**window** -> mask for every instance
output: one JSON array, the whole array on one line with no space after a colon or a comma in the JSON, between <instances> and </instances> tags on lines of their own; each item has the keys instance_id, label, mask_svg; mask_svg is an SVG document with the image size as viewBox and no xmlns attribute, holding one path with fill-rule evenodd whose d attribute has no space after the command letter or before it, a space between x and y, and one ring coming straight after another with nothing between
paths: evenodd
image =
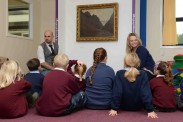
<instances>
[{"instance_id":1,"label":"window","mask_svg":"<svg viewBox=\"0 0 183 122\"><path fill-rule=\"evenodd\" d=\"M163 40L162 45L165 46L183 46L183 16L182 9L183 1L181 0L164 0L163 3Z\"/></svg>"},{"instance_id":2,"label":"window","mask_svg":"<svg viewBox=\"0 0 183 122\"><path fill-rule=\"evenodd\" d=\"M28 38L32 37L32 33L31 32L32 28L31 23L31 4L23 0L8 0L8 35L9 35L17 37L30 37Z\"/></svg>"},{"instance_id":3,"label":"window","mask_svg":"<svg viewBox=\"0 0 183 122\"><path fill-rule=\"evenodd\" d=\"M176 10L176 25L177 37L178 45L183 45L183 11L182 13L183 9L183 1L181 0L176 0L176 5L175 3L176 7L175 6Z\"/></svg>"}]
</instances>

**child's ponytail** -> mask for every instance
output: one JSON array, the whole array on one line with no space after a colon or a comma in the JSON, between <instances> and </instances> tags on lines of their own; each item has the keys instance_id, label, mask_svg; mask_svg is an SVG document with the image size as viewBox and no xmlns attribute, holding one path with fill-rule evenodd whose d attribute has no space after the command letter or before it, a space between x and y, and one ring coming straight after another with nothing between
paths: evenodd
<instances>
[{"instance_id":1,"label":"child's ponytail","mask_svg":"<svg viewBox=\"0 0 183 122\"><path fill-rule=\"evenodd\" d=\"M87 68L85 64L79 65L76 64L74 68L75 71L76 72L74 73L79 75L79 81L81 82L83 78L83 76L85 73Z\"/></svg>"},{"instance_id":2,"label":"child's ponytail","mask_svg":"<svg viewBox=\"0 0 183 122\"><path fill-rule=\"evenodd\" d=\"M128 81L130 82L134 82L136 79L137 75L141 74L140 73L137 69L137 68L140 64L140 61L137 54L133 52L131 53L127 53L124 59L124 66L126 67L130 67L130 69L125 72L124 77L127 78Z\"/></svg>"},{"instance_id":3,"label":"child's ponytail","mask_svg":"<svg viewBox=\"0 0 183 122\"><path fill-rule=\"evenodd\" d=\"M134 67L131 67L130 69L126 71L124 75L128 80L130 82L134 82L136 79L137 75L139 75L140 74L138 70Z\"/></svg>"},{"instance_id":4,"label":"child's ponytail","mask_svg":"<svg viewBox=\"0 0 183 122\"><path fill-rule=\"evenodd\" d=\"M170 86L174 85L173 84L172 80L173 82L173 75L171 69L171 68L167 62L165 62L161 61L158 66L157 69L158 71L159 69L159 73L162 75L164 75L164 81Z\"/></svg>"}]
</instances>

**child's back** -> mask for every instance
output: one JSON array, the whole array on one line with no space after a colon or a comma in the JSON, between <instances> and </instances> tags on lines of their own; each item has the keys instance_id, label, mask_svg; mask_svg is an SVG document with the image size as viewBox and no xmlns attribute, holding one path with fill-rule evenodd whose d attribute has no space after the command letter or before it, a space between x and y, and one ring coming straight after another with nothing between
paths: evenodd
<instances>
[{"instance_id":1,"label":"child's back","mask_svg":"<svg viewBox=\"0 0 183 122\"><path fill-rule=\"evenodd\" d=\"M175 111L176 107L175 92L174 94L173 83L173 75L171 71L171 68L167 62L163 62L161 61L155 68L155 70L154 70L157 76L155 78L151 79L150 84L151 89L153 98L152 101L153 104L156 111L168 112L169 111Z\"/></svg>"},{"instance_id":2,"label":"child's back","mask_svg":"<svg viewBox=\"0 0 183 122\"><path fill-rule=\"evenodd\" d=\"M27 66L30 72L25 75L24 78L24 79L32 84L32 88L31 89L27 94L27 99L29 106L29 107L33 107L35 102L36 102L37 98L41 95L42 90L42 86L44 78L44 74L43 76L39 71L41 67L40 62L37 58L32 58L34 59L30 59L27 63Z\"/></svg>"},{"instance_id":3,"label":"child's back","mask_svg":"<svg viewBox=\"0 0 183 122\"><path fill-rule=\"evenodd\" d=\"M39 59L35 58L34 58L32 59L31 59L27 62L27 66L29 70L29 74L28 72L24 77L24 79L28 81L32 84L32 88L30 92L32 94L36 92L40 95L42 91L42 84L44 79L44 75L42 75L39 71L41 67Z\"/></svg>"},{"instance_id":4,"label":"child's back","mask_svg":"<svg viewBox=\"0 0 183 122\"><path fill-rule=\"evenodd\" d=\"M86 100L85 97L84 93L81 93L80 90L78 82L75 81L74 76L70 74L67 72L67 68L69 64L69 60L67 55L63 54L57 54L59 55L55 56L54 61L55 70L52 71L47 74L46 75L43 82L43 91L41 95L36 104L36 108L39 114L46 116L60 116L64 114L69 114L72 112L77 110L82 107Z\"/></svg>"},{"instance_id":5,"label":"child's back","mask_svg":"<svg viewBox=\"0 0 183 122\"><path fill-rule=\"evenodd\" d=\"M151 102L151 91L150 91L148 78L145 72L141 70L141 71L138 72L141 73L137 76L135 82L130 82L124 77L126 70L121 70L116 73L116 80L114 86L114 90L113 92L114 98L117 97L115 98L119 97L116 103L119 103L113 105L114 108L118 108L121 107L122 109L129 110L139 110L143 108L145 105L146 110L149 112L153 111L153 108Z\"/></svg>"},{"instance_id":6,"label":"child's back","mask_svg":"<svg viewBox=\"0 0 183 122\"><path fill-rule=\"evenodd\" d=\"M93 54L93 65L87 70L86 75L86 92L87 100L86 107L92 109L108 109L111 107L112 95L112 90L113 84L115 77L115 73L113 69L110 66L106 65L107 61L107 53L105 49L103 48L96 48Z\"/></svg>"},{"instance_id":7,"label":"child's back","mask_svg":"<svg viewBox=\"0 0 183 122\"><path fill-rule=\"evenodd\" d=\"M85 91L86 86L86 82L84 78L83 79L83 75L87 72L86 71L87 68L85 64L81 65L77 65L77 63L74 68L74 73L76 82L80 83L79 84L80 89L83 91Z\"/></svg>"},{"instance_id":8,"label":"child's back","mask_svg":"<svg viewBox=\"0 0 183 122\"><path fill-rule=\"evenodd\" d=\"M157 111L175 111L176 107L175 95L173 86L168 86L165 82L163 78L164 77L156 77L152 79L151 78L150 85L153 97L152 102L154 106Z\"/></svg>"},{"instance_id":9,"label":"child's back","mask_svg":"<svg viewBox=\"0 0 183 122\"><path fill-rule=\"evenodd\" d=\"M48 73L47 73L44 79L44 85L42 94L38 100L36 107L38 111L41 115L50 116L59 116L62 114L63 114L67 107L71 98L72 94L79 92L79 87L77 87L78 84L74 81L74 77L68 73L61 70L54 70Z\"/></svg>"},{"instance_id":10,"label":"child's back","mask_svg":"<svg viewBox=\"0 0 183 122\"><path fill-rule=\"evenodd\" d=\"M139 70L136 68L139 66L140 62L140 60L136 53L127 53L124 59L124 63L125 69L121 70L119 70L116 74L115 80L113 88L113 93L112 108L109 112L109 115L113 116L117 115L117 110L121 109L122 108L123 109L132 111L141 109L145 107L145 108L148 113L148 117L154 118L158 118L156 113L153 110L153 106L151 102L151 93L148 78L147 73L146 75L145 71Z\"/></svg>"},{"instance_id":11,"label":"child's back","mask_svg":"<svg viewBox=\"0 0 183 122\"><path fill-rule=\"evenodd\" d=\"M39 71L31 72L31 71L25 75L24 78L25 80L30 82L32 85L32 87L30 91L31 93L32 94L36 92L39 94L40 97L42 90L42 86L44 78L44 74L43 76Z\"/></svg>"},{"instance_id":12,"label":"child's back","mask_svg":"<svg viewBox=\"0 0 183 122\"><path fill-rule=\"evenodd\" d=\"M18 65L15 61L10 60L5 62L4 62L1 68L0 73L0 99L0 118L14 118L22 116L26 114L28 110L28 107L27 102L25 97L25 93L31 89L31 84L28 82L27 82L21 78L21 74L20 69Z\"/></svg>"}]
</instances>

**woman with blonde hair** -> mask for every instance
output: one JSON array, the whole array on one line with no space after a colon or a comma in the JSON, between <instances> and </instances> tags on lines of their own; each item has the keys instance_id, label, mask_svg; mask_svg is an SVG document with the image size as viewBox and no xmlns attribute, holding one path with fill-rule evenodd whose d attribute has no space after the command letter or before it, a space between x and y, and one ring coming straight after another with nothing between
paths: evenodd
<instances>
[{"instance_id":1,"label":"woman with blonde hair","mask_svg":"<svg viewBox=\"0 0 183 122\"><path fill-rule=\"evenodd\" d=\"M153 106L151 102L152 96L151 98L151 93L148 80L147 75L144 71L140 70L137 69L140 63L139 59L136 53L129 53L125 55L124 63L125 69L121 70L119 70L116 74L116 76L113 88L113 98L111 106L112 109L109 111L109 115L112 116L118 115L117 114L117 110L122 109L130 111L134 111L142 109L144 106L147 111L148 115L148 117L154 118L158 118L156 113L153 110Z\"/></svg>"},{"instance_id":2,"label":"woman with blonde hair","mask_svg":"<svg viewBox=\"0 0 183 122\"><path fill-rule=\"evenodd\" d=\"M147 74L148 75L148 79L150 80L155 77L153 73L154 69L155 62L154 62L153 58L147 49L143 46L142 45L141 39L140 39L136 33L130 33L127 38L126 45L126 53L128 53L135 52L138 56L140 60L140 62L139 69L140 69L144 70Z\"/></svg>"},{"instance_id":3,"label":"woman with blonde hair","mask_svg":"<svg viewBox=\"0 0 183 122\"><path fill-rule=\"evenodd\" d=\"M26 98L24 94L31 89L31 84L28 82L22 79L21 75L21 70L17 62L13 61L14 60L10 60L3 63L0 70L0 104L0 118L13 118L20 117L26 114L28 110L28 104Z\"/></svg>"}]
</instances>

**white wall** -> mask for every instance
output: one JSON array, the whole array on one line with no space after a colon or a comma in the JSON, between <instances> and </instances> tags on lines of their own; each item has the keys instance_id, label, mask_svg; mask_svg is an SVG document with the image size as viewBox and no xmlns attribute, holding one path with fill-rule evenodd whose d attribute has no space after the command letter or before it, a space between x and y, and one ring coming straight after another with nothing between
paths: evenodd
<instances>
[{"instance_id":1,"label":"white wall","mask_svg":"<svg viewBox=\"0 0 183 122\"><path fill-rule=\"evenodd\" d=\"M0 22L0 56L4 56L17 61L22 69L24 73L28 71L26 64L26 63L30 58L37 57L36 50L37 52L37 45L39 44L40 36L40 32L38 26L39 28L40 23L39 19L40 13L39 14L40 8L39 10L40 5L41 5L39 1L35 0L33 0L29 3L35 4L33 6L33 33L34 37L31 39L20 38L16 38L11 36L7 36L8 22L7 23L8 17L8 0L0 0L0 13L1 17Z\"/></svg>"},{"instance_id":2,"label":"white wall","mask_svg":"<svg viewBox=\"0 0 183 122\"><path fill-rule=\"evenodd\" d=\"M126 42L127 35L132 31L132 1L130 0L67 0L65 1L59 1L59 7L58 14L59 12L58 29L58 40L60 48L60 52L64 52L68 55L70 59L78 59L83 61L89 68L92 64L93 60L93 52L96 48L101 47L105 48L107 50L108 56L108 65L114 68L115 72L123 67L123 59L125 54ZM112 3L116 1L119 5L118 16L118 40L116 41L102 42L97 41L93 42L77 42L76 39L76 23L77 9L77 5L93 4ZM139 23L136 23L136 29L139 33ZM137 5L139 4L136 0ZM139 14L137 10L137 15Z\"/></svg>"},{"instance_id":3,"label":"white wall","mask_svg":"<svg viewBox=\"0 0 183 122\"><path fill-rule=\"evenodd\" d=\"M22 69L24 73L27 73L28 69L26 65L26 62L30 59L36 57L37 57L37 48L39 44L43 41L44 34L43 33L46 29L55 30L55 0L33 0L29 1L33 4L33 37L32 39L18 38L7 36L7 32L6 34L7 28L7 18L8 13L7 9L8 5L8 0L0 0L0 16L1 14L0 23L0 56L4 56L17 61Z\"/></svg>"},{"instance_id":4,"label":"white wall","mask_svg":"<svg viewBox=\"0 0 183 122\"><path fill-rule=\"evenodd\" d=\"M151 53L155 60L155 61L162 60L164 61L169 60L171 61L176 54L183 54L183 47L163 47L161 46L162 42L162 8L162 0L147 0L147 47Z\"/></svg>"},{"instance_id":5,"label":"white wall","mask_svg":"<svg viewBox=\"0 0 183 122\"><path fill-rule=\"evenodd\" d=\"M55 34L55 10L56 12L55 5L55 0L40 0L41 3L40 8L40 22L41 20L40 26L40 30L41 36L40 34L41 40L38 41L42 42L44 41L44 34L45 30L49 30L48 29L53 31Z\"/></svg>"}]
</instances>

